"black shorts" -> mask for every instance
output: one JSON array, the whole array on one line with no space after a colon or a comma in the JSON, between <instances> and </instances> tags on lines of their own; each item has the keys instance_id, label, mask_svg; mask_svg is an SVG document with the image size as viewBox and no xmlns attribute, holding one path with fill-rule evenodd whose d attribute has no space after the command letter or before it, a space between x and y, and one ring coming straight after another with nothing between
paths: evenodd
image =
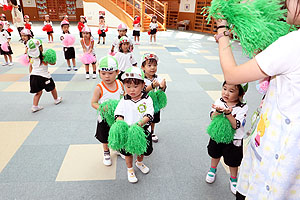
<instances>
[{"instance_id":1,"label":"black shorts","mask_svg":"<svg viewBox=\"0 0 300 200\"><path fill-rule=\"evenodd\" d=\"M51 31L46 33L49 35L50 35L50 34L55 32Z\"/></svg>"},{"instance_id":2,"label":"black shorts","mask_svg":"<svg viewBox=\"0 0 300 200\"><path fill-rule=\"evenodd\" d=\"M8 47L9 51L7 52L2 50L1 45L0 43L0 54L3 55L9 55L13 54L10 44Z\"/></svg>"},{"instance_id":3,"label":"black shorts","mask_svg":"<svg viewBox=\"0 0 300 200\"><path fill-rule=\"evenodd\" d=\"M120 71L117 77L117 79L121 81L123 84L123 81L121 77L122 77L122 76L125 72L124 71Z\"/></svg>"},{"instance_id":4,"label":"black shorts","mask_svg":"<svg viewBox=\"0 0 300 200\"><path fill-rule=\"evenodd\" d=\"M108 139L110 127L109 126L106 121L101 121L100 124L98 121L95 137L102 143L106 143L104 144L108 143Z\"/></svg>"},{"instance_id":5,"label":"black shorts","mask_svg":"<svg viewBox=\"0 0 300 200\"><path fill-rule=\"evenodd\" d=\"M74 47L63 47L63 48L65 59L70 59L75 58L75 51Z\"/></svg>"},{"instance_id":6,"label":"black shorts","mask_svg":"<svg viewBox=\"0 0 300 200\"><path fill-rule=\"evenodd\" d=\"M159 123L160 121L160 111L156 113L154 113L154 117L152 123Z\"/></svg>"},{"instance_id":7,"label":"black shorts","mask_svg":"<svg viewBox=\"0 0 300 200\"><path fill-rule=\"evenodd\" d=\"M30 93L36 93L42 91L44 89L48 92L49 92L55 89L55 84L52 78L46 78L41 76L35 75L30 75Z\"/></svg>"},{"instance_id":8,"label":"black shorts","mask_svg":"<svg viewBox=\"0 0 300 200\"><path fill-rule=\"evenodd\" d=\"M217 159L222 157L222 155L224 159L224 163L230 167L236 167L240 166L243 156L243 144L239 147L235 146L233 143L227 144L221 143L217 143L213 140L211 138L207 147L209 156Z\"/></svg>"},{"instance_id":9,"label":"black shorts","mask_svg":"<svg viewBox=\"0 0 300 200\"><path fill-rule=\"evenodd\" d=\"M150 32L151 35L153 35L157 33L157 29L152 29Z\"/></svg>"},{"instance_id":10,"label":"black shorts","mask_svg":"<svg viewBox=\"0 0 300 200\"><path fill-rule=\"evenodd\" d=\"M144 127L145 133L147 136L147 138L146 138L148 142L147 149L145 153L142 155L147 156L151 155L152 151L153 153L152 139L152 135L147 129L147 127ZM126 156L130 156L133 154L128 153L123 149L119 152L122 154Z\"/></svg>"},{"instance_id":11,"label":"black shorts","mask_svg":"<svg viewBox=\"0 0 300 200\"><path fill-rule=\"evenodd\" d=\"M140 31L133 30L133 36L140 36Z\"/></svg>"},{"instance_id":12,"label":"black shorts","mask_svg":"<svg viewBox=\"0 0 300 200\"><path fill-rule=\"evenodd\" d=\"M79 32L80 39L81 38L83 38L82 33L83 32Z\"/></svg>"},{"instance_id":13,"label":"black shorts","mask_svg":"<svg viewBox=\"0 0 300 200\"><path fill-rule=\"evenodd\" d=\"M106 33L104 31L103 29L101 34L99 34L99 37L106 37Z\"/></svg>"}]
</instances>

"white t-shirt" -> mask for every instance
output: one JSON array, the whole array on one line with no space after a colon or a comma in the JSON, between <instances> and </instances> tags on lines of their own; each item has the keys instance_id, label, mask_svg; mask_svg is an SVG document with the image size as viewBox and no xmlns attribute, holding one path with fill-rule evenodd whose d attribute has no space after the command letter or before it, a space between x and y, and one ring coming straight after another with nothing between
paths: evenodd
<instances>
[{"instance_id":1,"label":"white t-shirt","mask_svg":"<svg viewBox=\"0 0 300 200\"><path fill-rule=\"evenodd\" d=\"M7 30L9 25L9 22L7 21L3 21L1 22L5 25L3 25L3 29Z\"/></svg>"},{"instance_id":2,"label":"white t-shirt","mask_svg":"<svg viewBox=\"0 0 300 200\"><path fill-rule=\"evenodd\" d=\"M141 98L141 99L136 102L132 100L130 96L129 95L125 95L121 100L118 105L115 111L115 117L119 117L119 116L123 117L125 122L129 125L132 125L138 122L146 116L150 118L150 121L154 120L153 119L154 112L153 103L152 99L145 93L144 92ZM150 126L150 123L146 124Z\"/></svg>"},{"instance_id":3,"label":"white t-shirt","mask_svg":"<svg viewBox=\"0 0 300 200\"><path fill-rule=\"evenodd\" d=\"M48 22L44 21L44 25L51 24L49 25L53 26L52 23L52 21Z\"/></svg>"},{"instance_id":4,"label":"white t-shirt","mask_svg":"<svg viewBox=\"0 0 300 200\"><path fill-rule=\"evenodd\" d=\"M155 74L153 79L151 80L146 77L145 77L144 81L145 83L145 87L150 86L148 85L152 85L151 84L155 79L160 85L162 83L163 79L157 75ZM156 88L154 89L157 89L159 88L159 86Z\"/></svg>"},{"instance_id":5,"label":"white t-shirt","mask_svg":"<svg viewBox=\"0 0 300 200\"><path fill-rule=\"evenodd\" d=\"M239 103L233 107L232 110L232 115L236 120L237 123L236 132L234 136L235 141L236 140L240 140L244 138L245 134L244 125L245 127L246 122L246 118L248 110L248 106L244 103ZM225 101L221 98L219 99L217 99L214 104L218 106L226 107L226 106L228 107ZM236 141L238 142L233 141L236 146L240 146L241 142L242 141ZM211 113L216 111L215 109L211 109Z\"/></svg>"},{"instance_id":6,"label":"white t-shirt","mask_svg":"<svg viewBox=\"0 0 300 200\"><path fill-rule=\"evenodd\" d=\"M136 31L140 31L141 26L139 22L138 24L133 24L133 30Z\"/></svg>"},{"instance_id":7,"label":"white t-shirt","mask_svg":"<svg viewBox=\"0 0 300 200\"><path fill-rule=\"evenodd\" d=\"M51 78L51 76L49 72L48 71L48 65L41 64L40 66L40 58L31 58L32 62L32 70L31 75L36 75L41 76L47 78Z\"/></svg>"},{"instance_id":8,"label":"white t-shirt","mask_svg":"<svg viewBox=\"0 0 300 200\"><path fill-rule=\"evenodd\" d=\"M135 60L132 52L125 53L119 52L118 51L115 55L115 59L116 58L118 62L119 70L124 72L127 68L131 67L135 64L137 64L136 60Z\"/></svg>"},{"instance_id":9,"label":"white t-shirt","mask_svg":"<svg viewBox=\"0 0 300 200\"><path fill-rule=\"evenodd\" d=\"M119 47L120 39L117 37L112 44L113 47L114 45L114 52L119 52ZM127 36L129 40L130 45L133 45L133 43L130 37Z\"/></svg>"},{"instance_id":10,"label":"white t-shirt","mask_svg":"<svg viewBox=\"0 0 300 200\"><path fill-rule=\"evenodd\" d=\"M6 30L2 29L2 31L0 33L0 42L1 46L2 44L7 42L9 38L10 40L11 38L11 37Z\"/></svg>"},{"instance_id":11,"label":"white t-shirt","mask_svg":"<svg viewBox=\"0 0 300 200\"><path fill-rule=\"evenodd\" d=\"M106 30L107 26L104 24L99 24L99 29L102 30Z\"/></svg>"},{"instance_id":12,"label":"white t-shirt","mask_svg":"<svg viewBox=\"0 0 300 200\"><path fill-rule=\"evenodd\" d=\"M266 49L256 56L255 58L262 71L264 71L267 75L272 76L276 76L276 84L278 108L280 112L288 118L293 119L299 119L300 117L299 106L300 108L300 30L289 33L288 35L287 35L280 38Z\"/></svg>"},{"instance_id":13,"label":"white t-shirt","mask_svg":"<svg viewBox=\"0 0 300 200\"><path fill-rule=\"evenodd\" d=\"M151 30L156 29L158 28L158 24L156 23L151 22L149 26Z\"/></svg>"}]
</instances>

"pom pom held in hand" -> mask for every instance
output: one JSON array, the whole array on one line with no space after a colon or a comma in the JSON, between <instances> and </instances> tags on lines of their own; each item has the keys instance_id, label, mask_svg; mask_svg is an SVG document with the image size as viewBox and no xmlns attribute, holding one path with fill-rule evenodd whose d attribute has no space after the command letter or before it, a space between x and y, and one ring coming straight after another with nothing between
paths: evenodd
<instances>
[{"instance_id":1,"label":"pom pom held in hand","mask_svg":"<svg viewBox=\"0 0 300 200\"><path fill-rule=\"evenodd\" d=\"M156 92L153 91L155 90L151 90L148 94L148 96L150 96L153 102L154 112L155 113L159 112L160 111L160 107Z\"/></svg>"},{"instance_id":2,"label":"pom pom held in hand","mask_svg":"<svg viewBox=\"0 0 300 200\"><path fill-rule=\"evenodd\" d=\"M211 138L213 140L218 143L223 143L228 144L232 142L234 138L235 131L232 127L230 122L223 114L219 114L221 115L214 116L210 124L207 129L207 132Z\"/></svg>"},{"instance_id":3,"label":"pom pom held in hand","mask_svg":"<svg viewBox=\"0 0 300 200\"><path fill-rule=\"evenodd\" d=\"M69 34L64 34L64 38L62 42L63 42L63 43L66 47L70 47L70 46L74 45L75 41L75 37L73 35Z\"/></svg>"},{"instance_id":4,"label":"pom pom held in hand","mask_svg":"<svg viewBox=\"0 0 300 200\"><path fill-rule=\"evenodd\" d=\"M96 57L93 55L89 53L84 53L83 55L79 55L79 57L80 61L84 64L90 64L96 62Z\"/></svg>"},{"instance_id":5,"label":"pom pom held in hand","mask_svg":"<svg viewBox=\"0 0 300 200\"><path fill-rule=\"evenodd\" d=\"M157 92L156 90L157 101L158 99L159 108L160 110L166 107L167 105L167 97L164 91L160 90L158 90Z\"/></svg>"},{"instance_id":6,"label":"pom pom held in hand","mask_svg":"<svg viewBox=\"0 0 300 200\"><path fill-rule=\"evenodd\" d=\"M7 32L11 33L12 31L13 33L13 29L9 28L8 27Z\"/></svg>"},{"instance_id":7,"label":"pom pom held in hand","mask_svg":"<svg viewBox=\"0 0 300 200\"><path fill-rule=\"evenodd\" d=\"M7 42L6 42L1 45L1 49L6 52L10 52L9 51L8 45L9 46Z\"/></svg>"},{"instance_id":8,"label":"pom pom held in hand","mask_svg":"<svg viewBox=\"0 0 300 200\"><path fill-rule=\"evenodd\" d=\"M85 25L81 22L79 22L78 25L78 30L81 32L84 26Z\"/></svg>"},{"instance_id":9,"label":"pom pom held in hand","mask_svg":"<svg viewBox=\"0 0 300 200\"><path fill-rule=\"evenodd\" d=\"M29 24L25 24L25 28L29 30L31 30L31 25Z\"/></svg>"},{"instance_id":10,"label":"pom pom held in hand","mask_svg":"<svg viewBox=\"0 0 300 200\"><path fill-rule=\"evenodd\" d=\"M50 64L55 64L56 62L56 53L53 49L49 49L43 54L44 58L43 61Z\"/></svg>"},{"instance_id":11,"label":"pom pom held in hand","mask_svg":"<svg viewBox=\"0 0 300 200\"><path fill-rule=\"evenodd\" d=\"M110 127L115 122L115 118L114 113L117 106L119 102L120 101L112 99L107 101L106 101L101 104L100 105L98 109L97 109L101 116L103 120L105 120L108 124Z\"/></svg>"},{"instance_id":12,"label":"pom pom held in hand","mask_svg":"<svg viewBox=\"0 0 300 200\"><path fill-rule=\"evenodd\" d=\"M111 127L109 131L108 144L108 145L111 149L119 151L119 150L124 149L125 145L127 141L127 134L129 127L127 123L125 121L121 120L117 120Z\"/></svg>"},{"instance_id":13,"label":"pom pom held in hand","mask_svg":"<svg viewBox=\"0 0 300 200\"><path fill-rule=\"evenodd\" d=\"M125 145L125 150L131 154L141 155L145 153L147 149L147 145L148 141L147 140L144 131L145 130L136 124L134 125L132 125L128 130L128 135L127 142Z\"/></svg>"},{"instance_id":14,"label":"pom pom held in hand","mask_svg":"<svg viewBox=\"0 0 300 200\"><path fill-rule=\"evenodd\" d=\"M53 31L53 29L51 25L50 24L46 24L42 29L44 31L49 32Z\"/></svg>"},{"instance_id":15,"label":"pom pom held in hand","mask_svg":"<svg viewBox=\"0 0 300 200\"><path fill-rule=\"evenodd\" d=\"M102 32L99 28L98 30L98 34L101 35L102 33Z\"/></svg>"},{"instance_id":16,"label":"pom pom held in hand","mask_svg":"<svg viewBox=\"0 0 300 200\"><path fill-rule=\"evenodd\" d=\"M19 59L20 64L24 66L28 66L30 62L29 58L27 54L23 54L25 55L22 55Z\"/></svg>"}]
</instances>

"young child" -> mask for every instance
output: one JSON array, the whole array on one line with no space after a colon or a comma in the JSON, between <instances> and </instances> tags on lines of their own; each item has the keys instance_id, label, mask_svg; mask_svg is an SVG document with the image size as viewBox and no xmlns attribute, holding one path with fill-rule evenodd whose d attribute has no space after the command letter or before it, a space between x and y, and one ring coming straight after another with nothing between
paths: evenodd
<instances>
[{"instance_id":1,"label":"young child","mask_svg":"<svg viewBox=\"0 0 300 200\"><path fill-rule=\"evenodd\" d=\"M29 30L25 28L23 29L22 29L21 33L21 37L23 42L25 46L25 52L23 53L28 54L28 49L27 44L28 42L32 37L30 30ZM31 73L32 69L32 65L33 64L29 63L29 73Z\"/></svg>"},{"instance_id":2,"label":"young child","mask_svg":"<svg viewBox=\"0 0 300 200\"><path fill-rule=\"evenodd\" d=\"M149 26L150 30L150 45L152 42L152 37L154 41L155 44L156 42L156 35L158 26L157 22L157 18L154 14L151 19L151 22Z\"/></svg>"},{"instance_id":3,"label":"young child","mask_svg":"<svg viewBox=\"0 0 300 200\"><path fill-rule=\"evenodd\" d=\"M89 27L85 26L82 30L83 37L80 42L82 42L81 43L83 50L84 53L88 53L93 54L94 57L96 57L94 50L94 41L91 35L91 29ZM93 70L93 74L92 78L95 79L97 78L96 71L96 62L95 62L93 63L92 64ZM89 71L89 64L87 64L85 65L86 73L86 79L88 79L90 78Z\"/></svg>"},{"instance_id":4,"label":"young child","mask_svg":"<svg viewBox=\"0 0 300 200\"><path fill-rule=\"evenodd\" d=\"M133 33L135 45L139 45L140 43L139 44L140 38L140 30L141 26L140 21L140 17L136 15L133 22Z\"/></svg>"},{"instance_id":5,"label":"young child","mask_svg":"<svg viewBox=\"0 0 300 200\"><path fill-rule=\"evenodd\" d=\"M150 170L147 166L143 164L143 160L144 156L148 156L153 152L151 135L148 130L148 129L153 118L154 111L152 98L142 91L145 85L144 80L144 73L139 67L135 67L128 68L122 76L124 83L126 94L121 100L116 108L115 113L116 120L124 120L128 125L132 125L138 123L139 126L143 127L146 135L148 143L146 152L142 155L138 156L135 162L136 167L141 170L142 173L147 174ZM136 183L138 180L135 175L133 167L133 155L132 155L124 150L120 150L122 154L125 155L125 159L127 167L128 181L131 183Z\"/></svg>"},{"instance_id":6,"label":"young child","mask_svg":"<svg viewBox=\"0 0 300 200\"><path fill-rule=\"evenodd\" d=\"M0 19L3 24L3 29L7 31L10 26L9 22L7 21L6 16L5 14L1 14ZM12 33L8 32L9 35L12 35L10 34Z\"/></svg>"},{"instance_id":7,"label":"young child","mask_svg":"<svg viewBox=\"0 0 300 200\"><path fill-rule=\"evenodd\" d=\"M48 25L47 24L51 25L51 27L53 27L52 22L51 20L50 22L50 16L49 15L45 15L45 18L44 25ZM53 43L53 32L54 34L53 30L48 32L47 30L48 38L48 43Z\"/></svg>"},{"instance_id":8,"label":"young child","mask_svg":"<svg viewBox=\"0 0 300 200\"><path fill-rule=\"evenodd\" d=\"M127 38L126 32L127 34L127 29L128 29L126 25L127 24L121 23L118 27L118 34L119 34L117 38L112 44L112 46L111 53L115 53L119 51L119 50L118 46L119 48L120 39L122 36L126 36ZM131 40L129 38L130 46L130 51L134 50L133 49L133 44Z\"/></svg>"},{"instance_id":9,"label":"young child","mask_svg":"<svg viewBox=\"0 0 300 200\"><path fill-rule=\"evenodd\" d=\"M100 40L102 36L103 38L103 44L105 44L105 40L107 28L107 25L106 27L104 16L99 16L99 28L98 32L99 36L98 43L96 44L100 44Z\"/></svg>"},{"instance_id":10,"label":"young child","mask_svg":"<svg viewBox=\"0 0 300 200\"><path fill-rule=\"evenodd\" d=\"M142 65L141 67L145 74L145 91L148 92L152 90L156 90L160 89L164 91L166 90L166 83L165 79L160 78L156 73L157 71L157 67L159 59L158 58L155 54L147 53L145 53L142 58ZM155 124L160 122L160 111L154 114L154 118L151 124L151 129L152 141L156 143L157 141L158 143L158 138L156 134L154 133L155 125Z\"/></svg>"},{"instance_id":11,"label":"young child","mask_svg":"<svg viewBox=\"0 0 300 200\"><path fill-rule=\"evenodd\" d=\"M237 85L227 84L225 80L222 89L222 97L215 102L212 106L212 110L210 114L211 120L215 116L223 113L229 121L232 127L232 128L236 130L233 141L229 144L222 143L218 143L211 138L207 147L209 156L211 157L211 167L206 177L206 183L214 183L216 176L216 169L221 157L223 156L225 165L229 166L230 172L230 186L232 193L236 194L237 179L238 167L240 166L243 156L243 139L245 135L244 127L246 122L246 118L248 107L243 101L243 97L248 88L248 84L244 85Z\"/></svg>"},{"instance_id":12,"label":"young child","mask_svg":"<svg viewBox=\"0 0 300 200\"><path fill-rule=\"evenodd\" d=\"M119 72L118 79L121 80L122 75L128 67L137 66L137 63L135 59L134 58L133 53L129 51L130 47L130 43L129 39L125 36L122 36L119 40L119 51L115 54L115 58L117 59L119 66L120 74Z\"/></svg>"},{"instance_id":13,"label":"young child","mask_svg":"<svg viewBox=\"0 0 300 200\"><path fill-rule=\"evenodd\" d=\"M49 72L48 71L48 64L43 61L44 57L43 56L43 52L42 41L38 39L30 39L27 44L28 50L28 55L31 59L32 66L32 70L30 74L30 93L35 94L33 100L32 112L34 113L39 111L43 109L43 107L38 105L41 96L44 88L47 92L51 92L52 95L54 99L54 104L56 105L62 102L62 97L58 97L56 87L55 89L55 84Z\"/></svg>"},{"instance_id":14,"label":"young child","mask_svg":"<svg viewBox=\"0 0 300 200\"><path fill-rule=\"evenodd\" d=\"M30 22L30 19L28 15L25 15L24 18L24 27L29 30L30 30L32 38L33 36L34 38L34 35L31 28L32 24L32 22Z\"/></svg>"},{"instance_id":15,"label":"young child","mask_svg":"<svg viewBox=\"0 0 300 200\"><path fill-rule=\"evenodd\" d=\"M78 23L78 27L77 25L79 32L80 38L84 37L82 35L82 30L85 26L85 25L87 22L86 17L82 15L80 17L80 21Z\"/></svg>"},{"instance_id":16,"label":"young child","mask_svg":"<svg viewBox=\"0 0 300 200\"><path fill-rule=\"evenodd\" d=\"M64 15L62 19L62 21L66 21L69 22L69 16L68 15Z\"/></svg>"},{"instance_id":17,"label":"young child","mask_svg":"<svg viewBox=\"0 0 300 200\"><path fill-rule=\"evenodd\" d=\"M77 71L75 57L75 50L74 45L70 46L66 46L63 44L64 47L63 48L65 58L67 61L68 66L67 71L71 71L71 65L70 60L72 60L73 68L74 71ZM69 22L65 20L61 22L61 28L63 32L61 36L60 35L60 40L62 40L63 42L65 34L70 34L69 29Z\"/></svg>"},{"instance_id":18,"label":"young child","mask_svg":"<svg viewBox=\"0 0 300 200\"><path fill-rule=\"evenodd\" d=\"M9 43L10 43L11 37L6 30L3 29L4 25L2 21L0 21L0 54L3 55L4 55L5 62L1 65L4 66L8 66L6 65L12 66L13 64L12 60L12 56L11 56L13 53L11 47ZM3 51L1 47L4 43L8 43L8 50L10 51ZM8 64L8 60L9 58L9 62Z\"/></svg>"},{"instance_id":19,"label":"young child","mask_svg":"<svg viewBox=\"0 0 300 200\"><path fill-rule=\"evenodd\" d=\"M123 85L120 80L116 80L116 76L118 75L118 62L113 56L107 56L102 58L99 62L99 74L102 82L98 84L94 91L91 103L92 107L97 110L99 107L99 105L106 101L111 99L120 100L124 93L123 89ZM95 136L103 145L104 153L104 157L103 161L104 165L109 166L112 164L110 156L110 151L108 147L108 140L109 132L110 128L107 122L102 119L100 114L98 118L98 123Z\"/></svg>"}]
</instances>

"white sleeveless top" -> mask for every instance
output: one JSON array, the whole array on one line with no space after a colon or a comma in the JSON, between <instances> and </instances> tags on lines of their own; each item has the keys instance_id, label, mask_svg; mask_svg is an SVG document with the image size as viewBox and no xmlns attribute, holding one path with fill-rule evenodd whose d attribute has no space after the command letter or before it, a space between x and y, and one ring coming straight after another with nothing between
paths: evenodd
<instances>
[{"instance_id":1,"label":"white sleeveless top","mask_svg":"<svg viewBox=\"0 0 300 200\"><path fill-rule=\"evenodd\" d=\"M90 43L88 45L86 44L84 39L82 38L83 43L87 50L88 52L91 47L92 38L91 40L90 38ZM92 53L95 53L93 48Z\"/></svg>"}]
</instances>

